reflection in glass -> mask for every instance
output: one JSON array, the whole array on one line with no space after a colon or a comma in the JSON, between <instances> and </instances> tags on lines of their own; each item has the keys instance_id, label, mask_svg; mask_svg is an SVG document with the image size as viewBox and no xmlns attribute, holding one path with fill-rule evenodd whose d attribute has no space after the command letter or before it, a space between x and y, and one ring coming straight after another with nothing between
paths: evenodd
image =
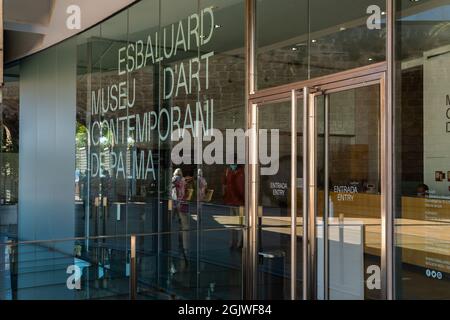
<instances>
[{"instance_id":1,"label":"reflection in glass","mask_svg":"<svg viewBox=\"0 0 450 320\"><path fill-rule=\"evenodd\" d=\"M317 152L319 161L317 170L318 198L317 230L318 244L318 296L323 299L326 289L330 299L338 300L381 299L381 210L380 149L380 92L378 84L329 94L318 98L316 102L318 119L317 124L318 146ZM325 251L324 232L328 234L328 266L324 266ZM328 211L328 227L325 231L323 221L325 204ZM324 272L328 272L329 288L324 288ZM326 147L328 147L328 159L324 158ZM324 198L328 186L328 199ZM325 177L325 166L329 177Z\"/></svg>"},{"instance_id":2,"label":"reflection in glass","mask_svg":"<svg viewBox=\"0 0 450 320\"><path fill-rule=\"evenodd\" d=\"M291 102L287 101L258 106L258 113L259 147L267 147L267 154L276 157L278 171L274 174L264 175L260 171L258 199L258 279L258 299L269 299L281 300L290 298L290 283L291 247L291 215L290 208L291 172ZM279 141L275 140L275 144L271 143L273 135L279 135Z\"/></svg>"},{"instance_id":3,"label":"reflection in glass","mask_svg":"<svg viewBox=\"0 0 450 320\"><path fill-rule=\"evenodd\" d=\"M223 160L208 165L194 161L196 155L204 150L209 143L204 142L202 150L191 149L191 161L175 164L173 151L179 141L174 140L180 128L184 137L191 136L191 146L198 128L219 130L225 137L226 130L245 130L244 1L235 1L225 4L214 0L188 0L180 6L178 0L144 0L78 37L78 105L76 141L77 147L75 198L77 209L77 235L160 234L136 239L143 255L150 262L141 264L142 279L149 287L142 289L148 293L153 290L161 291L168 296L188 298L237 298L242 295L240 269L242 258L245 193L245 154L237 154L231 163L226 163L226 154L221 155ZM129 244L119 239L94 240L97 246L120 246L126 250ZM224 285L228 280L234 286L228 294ZM236 151L242 142L237 139L234 143ZM91 112L99 105L106 110ZM83 245L87 248L94 245L87 240ZM214 272L222 274L214 280Z\"/></svg>"},{"instance_id":4,"label":"reflection in glass","mask_svg":"<svg viewBox=\"0 0 450 320\"><path fill-rule=\"evenodd\" d=\"M19 121L19 65L5 70L5 83L2 89L2 99L0 109L0 123L1 127L0 132L0 208L0 239L4 239L3 237L13 238L17 237L18 195L19 171L19 130L20 126Z\"/></svg>"},{"instance_id":5,"label":"reflection in glass","mask_svg":"<svg viewBox=\"0 0 450 320\"><path fill-rule=\"evenodd\" d=\"M448 86L450 79L450 57L448 49L449 43L450 1L425 1L415 2L404 0L397 1L396 16L396 55L399 60L397 71L396 105L395 170L396 174L395 197L395 259L396 299L450 299L450 227L449 223L450 213L449 142L450 125L449 112L450 104Z\"/></svg>"},{"instance_id":6,"label":"reflection in glass","mask_svg":"<svg viewBox=\"0 0 450 320\"><path fill-rule=\"evenodd\" d=\"M368 65L385 60L385 0L341 0L337 2L333 0L257 0L256 5L256 81L258 89L262 89L317 77Z\"/></svg>"}]
</instances>

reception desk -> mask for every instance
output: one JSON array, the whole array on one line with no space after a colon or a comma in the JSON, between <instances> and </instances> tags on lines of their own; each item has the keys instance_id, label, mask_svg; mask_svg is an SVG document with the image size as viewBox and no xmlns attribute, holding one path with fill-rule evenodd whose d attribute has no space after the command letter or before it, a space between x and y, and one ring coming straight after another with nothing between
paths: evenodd
<instances>
[{"instance_id":1,"label":"reception desk","mask_svg":"<svg viewBox=\"0 0 450 320\"><path fill-rule=\"evenodd\" d=\"M442 199L410 197L401 197L402 212L395 213L396 218L394 225L396 253L404 263L421 268L450 273L450 200ZM382 240L381 215L381 196L377 194L353 193L351 201L338 201L339 193L330 192L331 208L329 226L361 226L364 234L364 252L376 256L380 256ZM290 229L290 217L275 217L265 212L262 222L264 231L282 233L289 235ZM302 236L303 228L302 209L302 193L299 192L297 205L299 209L297 221L297 235ZM318 192L318 218L317 222L319 226L323 224L324 192Z\"/></svg>"}]
</instances>

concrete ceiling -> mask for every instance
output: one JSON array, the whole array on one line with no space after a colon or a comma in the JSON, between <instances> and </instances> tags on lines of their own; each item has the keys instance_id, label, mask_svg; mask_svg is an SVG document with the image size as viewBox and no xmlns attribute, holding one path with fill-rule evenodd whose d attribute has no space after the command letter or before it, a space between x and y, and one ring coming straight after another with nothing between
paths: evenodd
<instances>
[{"instance_id":1,"label":"concrete ceiling","mask_svg":"<svg viewBox=\"0 0 450 320\"><path fill-rule=\"evenodd\" d=\"M10 62L36 52L40 51L84 30L94 25L98 22L108 17L114 13L136 1L137 0L23 0L4 0L5 58L5 62ZM66 19L68 18L67 9L71 5L78 5L81 10L81 30L69 30L66 26Z\"/></svg>"}]
</instances>

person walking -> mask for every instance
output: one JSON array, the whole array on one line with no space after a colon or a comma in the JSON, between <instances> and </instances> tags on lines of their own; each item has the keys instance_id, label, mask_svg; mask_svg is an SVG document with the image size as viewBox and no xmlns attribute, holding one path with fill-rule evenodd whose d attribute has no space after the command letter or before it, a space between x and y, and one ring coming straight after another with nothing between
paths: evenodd
<instances>
[{"instance_id":1,"label":"person walking","mask_svg":"<svg viewBox=\"0 0 450 320\"><path fill-rule=\"evenodd\" d=\"M188 204L186 201L186 190L187 184L186 180L183 176L183 171L178 167L174 172L172 179L171 196L173 203L173 210L174 214L178 219L180 230L178 240L179 238L179 246L184 260L187 266L188 261L187 257L188 241L189 220L188 211Z\"/></svg>"}]
</instances>

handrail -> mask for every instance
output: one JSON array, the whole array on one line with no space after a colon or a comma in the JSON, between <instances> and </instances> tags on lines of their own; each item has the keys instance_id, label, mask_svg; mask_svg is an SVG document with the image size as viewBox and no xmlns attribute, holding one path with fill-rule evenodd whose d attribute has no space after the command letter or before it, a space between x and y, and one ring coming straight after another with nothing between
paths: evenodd
<instances>
[{"instance_id":1,"label":"handrail","mask_svg":"<svg viewBox=\"0 0 450 320\"><path fill-rule=\"evenodd\" d=\"M138 293L138 283L139 283L137 267L137 250L136 241L138 237L155 236L177 234L183 232L189 232L200 231L200 229L188 229L190 230L171 231L134 234L109 235L101 236L79 237L66 238L62 239L21 241L6 243L0 243L0 246L18 247L22 245L37 245L61 243L72 241L94 240L115 239L125 238L130 240L130 247L126 249L129 250L129 256L130 272L128 281L129 283L129 300L136 300ZM247 226L234 226L232 227L203 229L202 232L226 231L231 230L245 230Z\"/></svg>"},{"instance_id":2,"label":"handrail","mask_svg":"<svg viewBox=\"0 0 450 320\"><path fill-rule=\"evenodd\" d=\"M198 229L185 229L187 230L171 231L162 232L144 233L138 233L115 235L94 236L84 237L78 237L58 239L34 240L29 240L12 242L8 242L0 243L0 246L15 246L36 244L55 243L60 243L72 241L95 240L113 239L126 238L130 238L134 236L137 238L139 237L156 236L176 234L181 233L188 232L192 232L199 231ZM204 232L224 231L231 230L245 230L248 228L245 226L238 226L234 227L218 228L203 229L200 231Z\"/></svg>"}]
</instances>

